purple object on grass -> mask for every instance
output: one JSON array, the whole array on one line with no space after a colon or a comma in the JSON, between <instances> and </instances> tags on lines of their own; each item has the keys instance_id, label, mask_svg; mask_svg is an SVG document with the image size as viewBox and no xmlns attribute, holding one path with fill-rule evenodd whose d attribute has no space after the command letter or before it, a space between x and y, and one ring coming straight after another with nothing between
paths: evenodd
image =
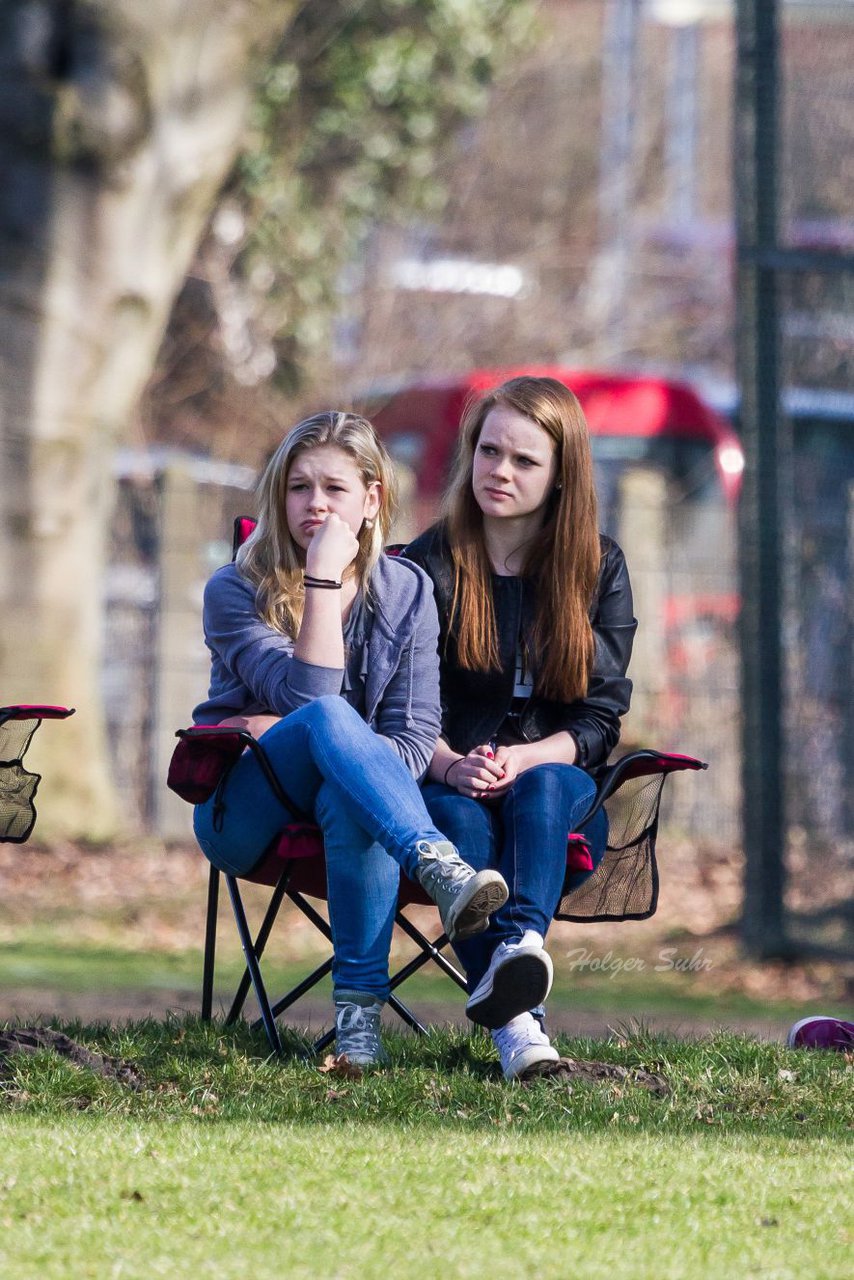
<instances>
[{"instance_id":1,"label":"purple object on grass","mask_svg":"<svg viewBox=\"0 0 854 1280\"><path fill-rule=\"evenodd\" d=\"M789 1048L809 1048L830 1049L854 1051L854 1023L830 1016L822 1015L814 1015L797 1021L789 1031L786 1042Z\"/></svg>"}]
</instances>

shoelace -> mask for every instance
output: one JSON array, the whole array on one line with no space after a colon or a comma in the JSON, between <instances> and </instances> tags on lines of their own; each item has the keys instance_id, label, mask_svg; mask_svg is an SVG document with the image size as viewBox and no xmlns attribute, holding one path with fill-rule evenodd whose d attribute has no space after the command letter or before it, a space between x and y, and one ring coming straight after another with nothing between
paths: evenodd
<instances>
[{"instance_id":1,"label":"shoelace","mask_svg":"<svg viewBox=\"0 0 854 1280\"><path fill-rule=\"evenodd\" d=\"M355 1004L347 1004L342 1007L336 1018L336 1028L339 1038L343 1034L347 1044L338 1043L339 1052L352 1052L377 1058L380 1051L379 1026L379 1014Z\"/></svg>"},{"instance_id":2,"label":"shoelace","mask_svg":"<svg viewBox=\"0 0 854 1280\"><path fill-rule=\"evenodd\" d=\"M447 890L459 890L468 883L472 875L472 869L456 855L443 852L428 842L422 840L416 846L419 858L418 878L425 889L438 885Z\"/></svg>"},{"instance_id":3,"label":"shoelace","mask_svg":"<svg viewBox=\"0 0 854 1280\"><path fill-rule=\"evenodd\" d=\"M512 1057L521 1050L530 1046L539 1046L551 1043L535 1019L531 1016L530 1020L526 1019L521 1025L515 1025L516 1019L505 1026L492 1032L492 1038L503 1060L505 1054Z\"/></svg>"}]
</instances>

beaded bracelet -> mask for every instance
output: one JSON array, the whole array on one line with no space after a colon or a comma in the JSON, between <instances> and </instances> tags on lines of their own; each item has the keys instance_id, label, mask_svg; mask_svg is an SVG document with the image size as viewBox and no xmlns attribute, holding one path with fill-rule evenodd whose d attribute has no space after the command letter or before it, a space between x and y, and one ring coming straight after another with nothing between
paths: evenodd
<instances>
[{"instance_id":1,"label":"beaded bracelet","mask_svg":"<svg viewBox=\"0 0 854 1280\"><path fill-rule=\"evenodd\" d=\"M308 574L304 574L304 585L308 587L322 589L342 589L344 583L338 580L318 578Z\"/></svg>"}]
</instances>

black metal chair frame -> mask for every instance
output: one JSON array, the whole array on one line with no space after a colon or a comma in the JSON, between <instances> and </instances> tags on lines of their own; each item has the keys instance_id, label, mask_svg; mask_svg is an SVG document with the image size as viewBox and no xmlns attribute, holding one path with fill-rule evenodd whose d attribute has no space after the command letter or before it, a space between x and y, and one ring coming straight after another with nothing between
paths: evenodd
<instances>
[{"instance_id":1,"label":"black metal chair frame","mask_svg":"<svg viewBox=\"0 0 854 1280\"><path fill-rule=\"evenodd\" d=\"M331 944L331 931L328 923L303 894L288 888L293 866L287 862L274 889L262 922L254 939L249 925L237 878L212 866L209 874L202 1000L202 1020L211 1020L212 1012L216 933L220 876L224 877L244 955L246 966L225 1020L227 1026L233 1024L241 1014L251 985L258 1001L260 1016L252 1025L253 1031L263 1027L272 1050L278 1057L284 1053L276 1018L328 975L332 967L332 958L328 958L285 995L271 1004L260 968L261 958L285 896L289 898ZM394 922L419 946L419 953L391 977L389 1005L411 1029L420 1034L427 1033L427 1028L412 1011L394 992L414 973L431 960L466 992L465 976L441 953L449 940L444 933L432 942L399 909ZM312 1053L319 1053L332 1043L336 1034L333 1028L313 1042Z\"/></svg>"}]
</instances>

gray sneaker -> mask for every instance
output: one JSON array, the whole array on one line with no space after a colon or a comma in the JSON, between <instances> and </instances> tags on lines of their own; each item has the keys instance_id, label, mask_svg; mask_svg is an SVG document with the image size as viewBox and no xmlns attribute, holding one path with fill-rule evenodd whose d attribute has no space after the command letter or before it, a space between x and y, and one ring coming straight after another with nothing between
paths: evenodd
<instances>
[{"instance_id":1,"label":"gray sneaker","mask_svg":"<svg viewBox=\"0 0 854 1280\"><path fill-rule=\"evenodd\" d=\"M383 1004L374 994L349 991L336 991L335 996L336 1050L337 1054L346 1056L350 1063L361 1066L380 1065L388 1061L382 1046L380 1034L380 1021Z\"/></svg>"},{"instance_id":2,"label":"gray sneaker","mask_svg":"<svg viewBox=\"0 0 854 1280\"><path fill-rule=\"evenodd\" d=\"M474 871L459 855L455 847L449 842L432 843L421 840L416 847L418 858L415 877L438 908L444 930L450 941L466 938L484 931L488 927L490 914L502 906L508 899L508 888L502 876L495 870Z\"/></svg>"}]
</instances>

